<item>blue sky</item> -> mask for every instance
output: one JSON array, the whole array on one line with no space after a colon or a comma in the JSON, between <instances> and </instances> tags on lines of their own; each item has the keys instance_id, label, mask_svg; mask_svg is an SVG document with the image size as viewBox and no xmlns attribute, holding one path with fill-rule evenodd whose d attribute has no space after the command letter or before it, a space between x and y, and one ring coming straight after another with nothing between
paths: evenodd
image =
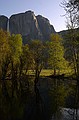
<instances>
[{"instance_id":1,"label":"blue sky","mask_svg":"<svg viewBox=\"0 0 79 120\"><path fill-rule=\"evenodd\" d=\"M13 14L15 14L27 11L29 10L34 11L35 15L38 15L39 14L49 19L50 22L54 27L57 32L63 30L67 29L66 28L65 17L63 17L61 16L65 14L65 12L62 7L61 8L59 4L63 1L61 0L0 0L0 15L4 15L8 17L9 17Z\"/></svg>"}]
</instances>

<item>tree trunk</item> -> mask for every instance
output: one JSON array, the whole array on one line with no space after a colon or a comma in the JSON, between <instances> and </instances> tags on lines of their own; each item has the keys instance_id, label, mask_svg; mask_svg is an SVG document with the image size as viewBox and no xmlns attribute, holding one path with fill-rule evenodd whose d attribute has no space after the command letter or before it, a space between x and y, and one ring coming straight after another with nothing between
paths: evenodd
<instances>
[{"instance_id":1,"label":"tree trunk","mask_svg":"<svg viewBox=\"0 0 79 120\"><path fill-rule=\"evenodd\" d=\"M54 76L56 76L56 69L54 67Z\"/></svg>"}]
</instances>

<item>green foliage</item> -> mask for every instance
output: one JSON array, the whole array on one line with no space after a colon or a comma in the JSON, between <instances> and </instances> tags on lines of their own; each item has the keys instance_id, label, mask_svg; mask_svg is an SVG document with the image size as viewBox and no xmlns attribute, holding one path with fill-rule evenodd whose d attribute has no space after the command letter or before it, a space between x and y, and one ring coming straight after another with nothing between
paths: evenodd
<instances>
[{"instance_id":1,"label":"green foliage","mask_svg":"<svg viewBox=\"0 0 79 120\"><path fill-rule=\"evenodd\" d=\"M13 60L15 64L16 63L19 61L19 58L22 52L22 38L20 34L15 35L13 34L10 38L9 44L10 46L10 55L12 62Z\"/></svg>"},{"instance_id":2,"label":"green foliage","mask_svg":"<svg viewBox=\"0 0 79 120\"><path fill-rule=\"evenodd\" d=\"M39 70L43 68L44 62L44 47L43 43L39 40L33 40L30 45L30 48L33 60L34 69L39 69Z\"/></svg>"},{"instance_id":3,"label":"green foliage","mask_svg":"<svg viewBox=\"0 0 79 120\"><path fill-rule=\"evenodd\" d=\"M9 50L8 40L9 36L9 34L8 33L3 31L4 30L0 30L0 59L1 57L0 61L2 62L3 58L4 60Z\"/></svg>"},{"instance_id":4,"label":"green foliage","mask_svg":"<svg viewBox=\"0 0 79 120\"><path fill-rule=\"evenodd\" d=\"M68 61L69 61L69 65L71 66L72 70L74 70L75 75L79 74L78 70L79 72L78 67L79 69L79 32L78 32L75 30L71 30L73 29L69 30L66 36L66 41L65 39L64 45L66 45L65 48L65 56Z\"/></svg>"},{"instance_id":5,"label":"green foliage","mask_svg":"<svg viewBox=\"0 0 79 120\"><path fill-rule=\"evenodd\" d=\"M20 57L20 66L19 64L20 76L22 73L24 69L25 71L25 75L27 72L27 70L31 68L33 60L32 61L32 56L30 50L29 49L29 45L27 44L23 46L22 47L22 53Z\"/></svg>"},{"instance_id":6,"label":"green foliage","mask_svg":"<svg viewBox=\"0 0 79 120\"><path fill-rule=\"evenodd\" d=\"M5 79L6 75L9 69L9 72L11 69L11 67L9 68L9 65L13 63L13 67L17 67L16 66L19 62L19 58L22 52L22 39L21 35L17 34L18 35L11 35L7 32L2 30L0 30L0 77L3 79Z\"/></svg>"},{"instance_id":7,"label":"green foliage","mask_svg":"<svg viewBox=\"0 0 79 120\"><path fill-rule=\"evenodd\" d=\"M62 44L62 40L60 36L57 34L54 35L53 33L51 36L51 41L49 43L49 64L53 69L58 70L56 69L60 70L66 67L67 63L67 62L64 57L64 49Z\"/></svg>"},{"instance_id":8,"label":"green foliage","mask_svg":"<svg viewBox=\"0 0 79 120\"><path fill-rule=\"evenodd\" d=\"M9 37L10 37L9 33L5 32L7 31L0 30L0 77L2 77L2 74L4 78L7 71L7 69L9 62L9 55L10 51L9 46Z\"/></svg>"},{"instance_id":9,"label":"green foliage","mask_svg":"<svg viewBox=\"0 0 79 120\"><path fill-rule=\"evenodd\" d=\"M45 48L43 44L40 40L33 40L30 44L30 49L32 56L33 61L32 68L34 71L35 69L35 82L34 80L35 84L38 82L39 76L41 72L41 70L42 70L44 66L45 57L44 54L45 56L44 49Z\"/></svg>"},{"instance_id":10,"label":"green foliage","mask_svg":"<svg viewBox=\"0 0 79 120\"><path fill-rule=\"evenodd\" d=\"M71 53L69 54L68 54L69 60L70 60L72 65L74 69L75 75L78 76L79 76L79 48L78 50L79 46L79 40L78 42L79 36L79 34L78 36L79 32L78 35L76 30L76 29L79 25L79 1L77 0L72 0L74 1L71 0L67 0L69 1L65 1L62 3L65 11L66 12L67 24L68 29L69 29L68 39L67 43L68 42L67 44L69 44L67 50L67 52L65 53Z\"/></svg>"}]
</instances>

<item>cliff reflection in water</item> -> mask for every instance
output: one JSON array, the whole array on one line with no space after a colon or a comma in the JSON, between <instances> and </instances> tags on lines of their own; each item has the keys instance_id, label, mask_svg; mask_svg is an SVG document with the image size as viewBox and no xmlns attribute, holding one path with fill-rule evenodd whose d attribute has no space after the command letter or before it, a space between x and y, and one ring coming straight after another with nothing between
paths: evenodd
<instances>
[{"instance_id":1,"label":"cliff reflection in water","mask_svg":"<svg viewBox=\"0 0 79 120\"><path fill-rule=\"evenodd\" d=\"M70 92L68 91L74 91L70 89L69 90L70 81L69 83L63 82L63 80L59 79L61 80L46 78L40 78L40 82L35 87L32 79L32 78L28 80L29 82L29 86L25 80L22 80L21 84L21 88L18 83L18 87L14 89L14 93L12 95L12 89L11 82L10 80L6 80L3 88L1 84L0 85L0 119L3 120L38 120L62 120L61 108L66 107L75 107L74 104L74 100L75 100L72 94L70 96ZM71 103L67 102L70 101L71 101ZM72 98L72 102L71 100Z\"/></svg>"}]
</instances>

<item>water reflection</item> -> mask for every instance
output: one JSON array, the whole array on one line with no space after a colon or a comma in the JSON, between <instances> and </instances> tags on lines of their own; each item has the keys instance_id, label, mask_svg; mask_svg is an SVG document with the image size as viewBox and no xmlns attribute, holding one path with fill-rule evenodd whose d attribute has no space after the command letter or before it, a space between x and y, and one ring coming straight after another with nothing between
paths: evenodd
<instances>
[{"instance_id":1,"label":"water reflection","mask_svg":"<svg viewBox=\"0 0 79 120\"><path fill-rule=\"evenodd\" d=\"M57 79L45 78L40 78L40 82L35 87L32 78L25 81L21 80L18 83L17 90L16 87L14 87L12 92L12 81L5 81L2 83L0 83L0 119L3 120L39 120L64 120L67 119L62 116L65 116L64 114L66 113L66 117L69 111L69 110L63 108L67 107L75 107L74 104L74 102L69 103L69 101L74 101L75 99L74 95L75 95L74 89L76 89L75 88L75 84L73 84L74 88L73 90L71 85L71 82L67 80ZM68 119L66 120L70 120L70 118L67 118ZM28 83L29 80L29 85ZM66 82L67 81L67 84ZM73 115L72 116L73 118Z\"/></svg>"}]
</instances>

